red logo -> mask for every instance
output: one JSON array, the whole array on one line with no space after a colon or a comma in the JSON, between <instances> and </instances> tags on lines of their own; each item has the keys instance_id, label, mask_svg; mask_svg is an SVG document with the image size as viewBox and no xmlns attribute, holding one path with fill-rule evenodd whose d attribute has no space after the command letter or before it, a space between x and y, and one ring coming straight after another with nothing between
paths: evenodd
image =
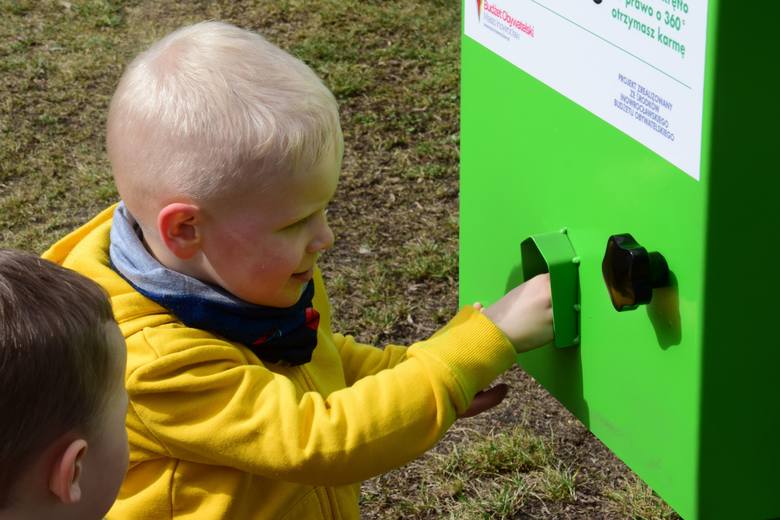
<instances>
[{"instance_id":1,"label":"red logo","mask_svg":"<svg viewBox=\"0 0 780 520\"><path fill-rule=\"evenodd\" d=\"M481 19L482 4L482 0L476 0L478 11L478 19Z\"/></svg>"}]
</instances>

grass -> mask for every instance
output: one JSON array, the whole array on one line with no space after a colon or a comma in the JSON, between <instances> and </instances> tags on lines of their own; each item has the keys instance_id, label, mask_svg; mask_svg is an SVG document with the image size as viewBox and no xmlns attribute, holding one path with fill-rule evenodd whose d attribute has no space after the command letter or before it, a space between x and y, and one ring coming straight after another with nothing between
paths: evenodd
<instances>
[{"instance_id":1,"label":"grass","mask_svg":"<svg viewBox=\"0 0 780 520\"><path fill-rule=\"evenodd\" d=\"M220 19L256 30L309 63L332 89L341 104L346 150L340 187L329 214L338 241L322 262L335 311L334 329L352 332L362 341L407 343L428 336L450 317L457 307L459 3L447 0L363 0L187 1L173 2L86 0L0 0L0 197L0 246L40 251L117 199L104 149L105 116L110 97L125 63L152 41L182 25L207 19ZM434 451L400 469L367 482L362 491L365 518L460 518L671 518L669 508L625 469L620 480L595 478L601 465L614 462L560 453L563 441L498 417L470 423L474 431L456 427Z\"/></svg>"},{"instance_id":2,"label":"grass","mask_svg":"<svg viewBox=\"0 0 780 520\"><path fill-rule=\"evenodd\" d=\"M656 495L642 482L636 478L632 477L623 481L621 485L615 489L607 490L605 494L611 502L613 509L618 516L640 520L664 520L676 518L676 513Z\"/></svg>"},{"instance_id":3,"label":"grass","mask_svg":"<svg viewBox=\"0 0 780 520\"><path fill-rule=\"evenodd\" d=\"M371 518L404 518L469 520L527 518L670 520L680 517L643 483L629 472L613 487L592 476L583 476L556 453L554 436L535 433L521 420L513 427L499 431L476 430L455 426L456 439L410 464L400 472L380 477L366 484L361 498L363 510L372 512ZM585 503L584 496L589 498L587 508L577 501Z\"/></svg>"},{"instance_id":4,"label":"grass","mask_svg":"<svg viewBox=\"0 0 780 520\"><path fill-rule=\"evenodd\" d=\"M383 518L400 518L404 517L470 519L502 519L515 518L526 510L529 502L556 504L571 502L576 498L577 474L557 459L551 442L517 425L505 432L490 432L486 435L482 432L466 431L464 437L446 452L433 455L428 464L419 464L412 469L414 480L422 483L407 494L387 501L381 489L364 493L364 502L375 501L381 503Z\"/></svg>"}]
</instances>

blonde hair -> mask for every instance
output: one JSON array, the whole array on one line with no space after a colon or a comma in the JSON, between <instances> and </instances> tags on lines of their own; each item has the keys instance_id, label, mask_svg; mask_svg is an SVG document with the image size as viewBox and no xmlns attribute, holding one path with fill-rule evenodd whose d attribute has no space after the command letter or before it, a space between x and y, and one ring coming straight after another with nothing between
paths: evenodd
<instances>
[{"instance_id":1,"label":"blonde hair","mask_svg":"<svg viewBox=\"0 0 780 520\"><path fill-rule=\"evenodd\" d=\"M124 72L111 103L108 121L108 151L119 193L131 208L130 197L142 205L145 200L183 195L200 202L224 198L247 189L246 182L271 173L293 173L315 165L327 150L334 149L340 154L341 140L337 102L329 90L306 64L254 33L221 22L204 22L179 29L160 40L134 59Z\"/></svg>"}]
</instances>

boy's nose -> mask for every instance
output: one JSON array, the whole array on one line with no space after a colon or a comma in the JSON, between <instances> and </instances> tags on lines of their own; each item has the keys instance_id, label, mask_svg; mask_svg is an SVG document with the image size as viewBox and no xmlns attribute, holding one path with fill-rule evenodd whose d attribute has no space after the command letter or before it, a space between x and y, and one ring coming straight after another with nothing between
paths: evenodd
<instances>
[{"instance_id":1,"label":"boy's nose","mask_svg":"<svg viewBox=\"0 0 780 520\"><path fill-rule=\"evenodd\" d=\"M322 221L314 238L310 243L308 249L308 253L317 253L326 251L332 247L335 239L334 235L324 216L323 217Z\"/></svg>"}]
</instances>

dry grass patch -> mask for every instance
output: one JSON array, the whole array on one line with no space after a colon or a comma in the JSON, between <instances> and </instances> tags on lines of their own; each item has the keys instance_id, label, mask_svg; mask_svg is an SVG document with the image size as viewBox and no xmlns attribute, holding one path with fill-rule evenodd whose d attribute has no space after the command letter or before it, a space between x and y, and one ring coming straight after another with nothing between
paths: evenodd
<instances>
[{"instance_id":1,"label":"dry grass patch","mask_svg":"<svg viewBox=\"0 0 780 520\"><path fill-rule=\"evenodd\" d=\"M458 428L459 440L447 450L414 462L404 470L409 479L415 482L410 493L394 496L388 501L378 490L367 486L363 496L368 508L381 507L379 518L405 518L502 519L515 518L523 512L529 502L553 503L570 502L576 498L577 474L556 457L551 443L520 426L516 426L507 431L486 433Z\"/></svg>"},{"instance_id":2,"label":"dry grass patch","mask_svg":"<svg viewBox=\"0 0 780 520\"><path fill-rule=\"evenodd\" d=\"M629 477L623 481L622 485L615 489L609 489L605 491L605 495L611 502L610 509L618 516L624 518L630 518L634 520L669 520L678 517L674 511L649 488L640 480L635 477Z\"/></svg>"}]
</instances>

